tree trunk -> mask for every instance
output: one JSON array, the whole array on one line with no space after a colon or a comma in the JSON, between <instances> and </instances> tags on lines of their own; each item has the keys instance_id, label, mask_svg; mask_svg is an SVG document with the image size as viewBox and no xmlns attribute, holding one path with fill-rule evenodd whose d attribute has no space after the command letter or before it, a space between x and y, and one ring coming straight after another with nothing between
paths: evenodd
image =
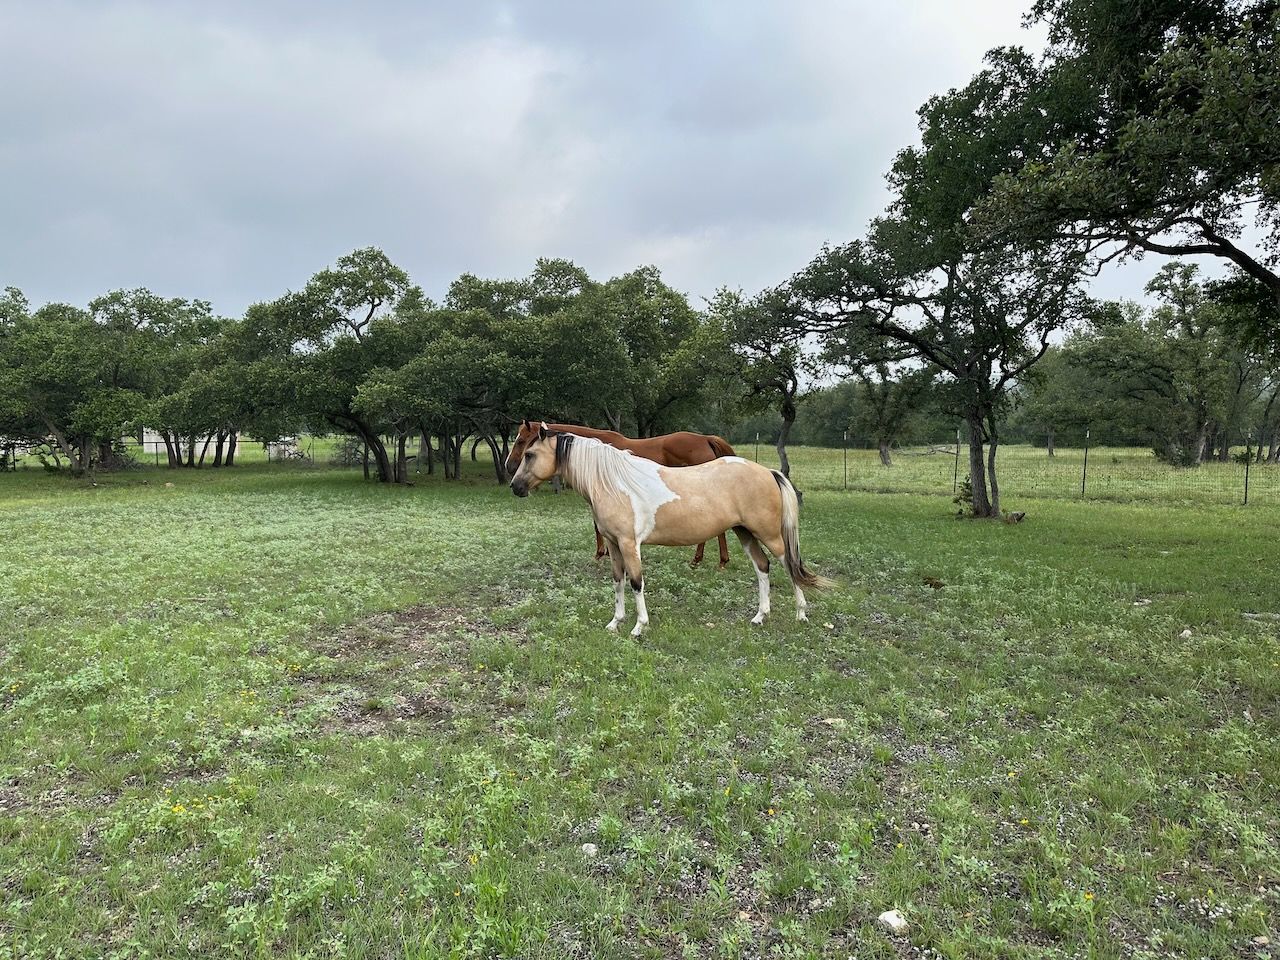
<instances>
[{"instance_id":1,"label":"tree trunk","mask_svg":"<svg viewBox=\"0 0 1280 960\"><path fill-rule=\"evenodd\" d=\"M1209 441L1210 423L1206 421L1202 423L1197 436L1194 463L1198 466L1204 462L1207 446Z\"/></svg>"},{"instance_id":2,"label":"tree trunk","mask_svg":"<svg viewBox=\"0 0 1280 960\"><path fill-rule=\"evenodd\" d=\"M369 448L367 442L362 442L362 457L363 477L366 481L370 479L369 462Z\"/></svg>"},{"instance_id":3,"label":"tree trunk","mask_svg":"<svg viewBox=\"0 0 1280 960\"><path fill-rule=\"evenodd\" d=\"M186 451L186 459L185 466L188 468L194 468L195 456L195 445L196 441L194 433L187 438Z\"/></svg>"},{"instance_id":4,"label":"tree trunk","mask_svg":"<svg viewBox=\"0 0 1280 960\"><path fill-rule=\"evenodd\" d=\"M508 482L505 466L505 457L501 452L497 442L491 435L486 435L484 439L490 449L493 460L494 470L497 484L502 485Z\"/></svg>"},{"instance_id":5,"label":"tree trunk","mask_svg":"<svg viewBox=\"0 0 1280 960\"><path fill-rule=\"evenodd\" d=\"M212 465L215 469L222 466L224 451L224 445L226 437L225 431L219 430L216 435L215 454Z\"/></svg>"},{"instance_id":6,"label":"tree trunk","mask_svg":"<svg viewBox=\"0 0 1280 960\"><path fill-rule=\"evenodd\" d=\"M890 443L887 438L878 438L878 449L880 461L883 466L889 467L893 465L892 463Z\"/></svg>"},{"instance_id":7,"label":"tree trunk","mask_svg":"<svg viewBox=\"0 0 1280 960\"><path fill-rule=\"evenodd\" d=\"M455 428L456 433L455 437L454 454L454 475L455 479L461 479L461 474L462 450L467 436L463 433L461 423L458 423Z\"/></svg>"},{"instance_id":8,"label":"tree trunk","mask_svg":"<svg viewBox=\"0 0 1280 960\"><path fill-rule=\"evenodd\" d=\"M1051 424L1047 431L1047 455L1052 458L1056 456L1055 445L1055 429Z\"/></svg>"},{"instance_id":9,"label":"tree trunk","mask_svg":"<svg viewBox=\"0 0 1280 960\"><path fill-rule=\"evenodd\" d=\"M428 432L424 429L421 433L419 451L419 469L425 461L427 475L432 475L434 472L434 450L432 446Z\"/></svg>"},{"instance_id":10,"label":"tree trunk","mask_svg":"<svg viewBox=\"0 0 1280 960\"><path fill-rule=\"evenodd\" d=\"M992 516L991 503L988 496L984 443L985 432L982 414L976 413L967 417L969 428L969 476L972 493L972 507L974 516L984 518Z\"/></svg>"},{"instance_id":11,"label":"tree trunk","mask_svg":"<svg viewBox=\"0 0 1280 960\"><path fill-rule=\"evenodd\" d=\"M987 481L990 493L989 503L990 509L988 516L995 518L1001 518L1001 512L996 465L996 460L998 444L998 438L995 424L991 421L989 430L988 445Z\"/></svg>"},{"instance_id":12,"label":"tree trunk","mask_svg":"<svg viewBox=\"0 0 1280 960\"><path fill-rule=\"evenodd\" d=\"M206 436L204 444L199 457L198 466L202 467L209 447L213 438L212 433L211 435Z\"/></svg>"},{"instance_id":13,"label":"tree trunk","mask_svg":"<svg viewBox=\"0 0 1280 960\"><path fill-rule=\"evenodd\" d=\"M487 436L477 436L473 441L470 453L470 458L472 462L478 462L477 452L477 448L480 443L487 441Z\"/></svg>"},{"instance_id":14,"label":"tree trunk","mask_svg":"<svg viewBox=\"0 0 1280 960\"><path fill-rule=\"evenodd\" d=\"M451 447L451 441L449 433L442 430L439 436L439 445L440 455L443 467L445 480L449 480L454 479L453 468L453 459Z\"/></svg>"},{"instance_id":15,"label":"tree trunk","mask_svg":"<svg viewBox=\"0 0 1280 960\"><path fill-rule=\"evenodd\" d=\"M238 436L237 431L233 429L229 434L226 456L224 462L224 467L230 467L234 465L234 459L238 443Z\"/></svg>"},{"instance_id":16,"label":"tree trunk","mask_svg":"<svg viewBox=\"0 0 1280 960\"><path fill-rule=\"evenodd\" d=\"M404 484L408 482L407 473L407 459L406 455L407 433L401 433L397 435L396 446L395 483Z\"/></svg>"},{"instance_id":17,"label":"tree trunk","mask_svg":"<svg viewBox=\"0 0 1280 960\"><path fill-rule=\"evenodd\" d=\"M784 395L781 407L782 424L775 447L780 460L780 471L786 479L790 479L790 467L786 449L790 432L796 418L796 410L793 400L794 394L789 393Z\"/></svg>"}]
</instances>

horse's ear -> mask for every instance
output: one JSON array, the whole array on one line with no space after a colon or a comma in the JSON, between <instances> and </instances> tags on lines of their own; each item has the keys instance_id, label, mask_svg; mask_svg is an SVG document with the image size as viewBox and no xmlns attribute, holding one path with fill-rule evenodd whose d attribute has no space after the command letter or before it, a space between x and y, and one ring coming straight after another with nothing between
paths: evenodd
<instances>
[{"instance_id":1,"label":"horse's ear","mask_svg":"<svg viewBox=\"0 0 1280 960\"><path fill-rule=\"evenodd\" d=\"M522 428L526 428L530 426L530 421L526 418L522 420Z\"/></svg>"},{"instance_id":2,"label":"horse's ear","mask_svg":"<svg viewBox=\"0 0 1280 960\"><path fill-rule=\"evenodd\" d=\"M547 424L544 422L542 422L539 427L539 440L545 439L548 434L549 429Z\"/></svg>"}]
</instances>

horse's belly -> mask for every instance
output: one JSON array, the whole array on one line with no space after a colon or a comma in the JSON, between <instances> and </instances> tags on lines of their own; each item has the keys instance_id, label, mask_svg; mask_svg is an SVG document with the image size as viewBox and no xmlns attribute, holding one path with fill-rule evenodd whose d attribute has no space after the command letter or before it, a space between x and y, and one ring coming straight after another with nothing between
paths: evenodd
<instances>
[{"instance_id":1,"label":"horse's belly","mask_svg":"<svg viewBox=\"0 0 1280 960\"><path fill-rule=\"evenodd\" d=\"M653 529L643 542L647 544L667 546L683 546L699 544L714 538L741 522L737 512L723 507L700 508L695 510L681 509L666 511L665 506L657 511Z\"/></svg>"}]
</instances>

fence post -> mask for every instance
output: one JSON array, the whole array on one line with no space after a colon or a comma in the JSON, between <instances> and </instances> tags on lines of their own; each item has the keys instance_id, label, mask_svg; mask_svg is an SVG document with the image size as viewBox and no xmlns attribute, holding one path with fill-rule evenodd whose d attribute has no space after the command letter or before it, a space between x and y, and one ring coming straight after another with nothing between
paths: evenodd
<instances>
[{"instance_id":1,"label":"fence post","mask_svg":"<svg viewBox=\"0 0 1280 960\"><path fill-rule=\"evenodd\" d=\"M1252 458L1251 449L1252 431L1247 432L1246 443L1246 452L1245 465L1243 505L1247 506L1248 502L1249 486L1250 462Z\"/></svg>"},{"instance_id":2,"label":"fence post","mask_svg":"<svg viewBox=\"0 0 1280 960\"><path fill-rule=\"evenodd\" d=\"M953 495L957 493L958 489L958 469L960 452L961 432L960 426L956 428L956 435L955 458L953 477Z\"/></svg>"},{"instance_id":3,"label":"fence post","mask_svg":"<svg viewBox=\"0 0 1280 960\"><path fill-rule=\"evenodd\" d=\"M755 450L754 459L758 464L759 458L758 454L759 450L759 432L756 432L755 439Z\"/></svg>"},{"instance_id":4,"label":"fence post","mask_svg":"<svg viewBox=\"0 0 1280 960\"><path fill-rule=\"evenodd\" d=\"M1081 493L1081 497L1084 498L1086 494L1087 472L1089 445L1091 430L1087 427L1085 437L1084 456L1082 472Z\"/></svg>"},{"instance_id":5,"label":"fence post","mask_svg":"<svg viewBox=\"0 0 1280 960\"><path fill-rule=\"evenodd\" d=\"M847 463L848 441L848 432L846 429L843 433L843 488L847 491Z\"/></svg>"}]
</instances>

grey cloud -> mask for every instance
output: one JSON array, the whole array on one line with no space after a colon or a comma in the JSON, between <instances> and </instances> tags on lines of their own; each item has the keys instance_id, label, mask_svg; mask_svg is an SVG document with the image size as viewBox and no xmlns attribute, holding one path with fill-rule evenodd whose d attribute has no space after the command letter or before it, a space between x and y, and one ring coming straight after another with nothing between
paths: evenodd
<instances>
[{"instance_id":1,"label":"grey cloud","mask_svg":"<svg viewBox=\"0 0 1280 960\"><path fill-rule=\"evenodd\" d=\"M6 91L0 150L6 228L0 236L0 283L19 285L34 299L82 302L110 288L144 285L166 294L206 298L228 315L304 282L313 272L357 245L379 244L435 296L461 271L501 276L523 275L538 256L568 256L601 278L652 261L676 285L700 297L725 284L752 290L779 282L809 259L822 241L856 236L885 202L883 175L895 151L915 138L915 108L929 95L966 80L990 45L1038 41L1018 28L1022 2L966 3L963 17L945 0L916 4L662 2L644 5L552 2L526 3L49 3L0 5L0 89Z\"/></svg>"}]
</instances>

